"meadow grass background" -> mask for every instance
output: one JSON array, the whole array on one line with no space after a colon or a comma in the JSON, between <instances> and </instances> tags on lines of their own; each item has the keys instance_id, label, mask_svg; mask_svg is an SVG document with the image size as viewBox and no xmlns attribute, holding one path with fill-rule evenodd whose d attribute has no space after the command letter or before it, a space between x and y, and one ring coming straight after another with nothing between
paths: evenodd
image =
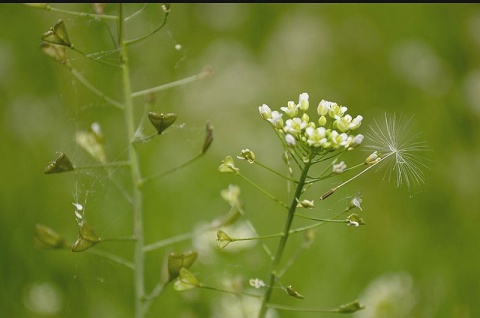
<instances>
[{"instance_id":1,"label":"meadow grass background","mask_svg":"<svg viewBox=\"0 0 480 318\"><path fill-rule=\"evenodd\" d=\"M167 26L154 36L131 47L132 82L135 91L194 75L206 65L213 67L214 77L156 94L156 112L177 112L178 122L162 136L140 147L144 173L165 171L194 156L201 148L206 121L215 127L215 139L207 155L194 164L149 185L145 190L146 243L185 233L229 211L219 193L231 183L241 186L246 212L261 234L277 233L284 227L281 209L239 179L216 171L225 155L237 155L243 147L252 149L261 161L282 170L281 148L273 132L257 113L263 102L275 110L307 91L313 109L324 98L349 107L349 114L363 114L362 133L386 112L414 116L416 130L428 144L429 170L425 170L426 184L409 190L382 179L383 174L371 172L345 187L311 213L319 218L343 209L347 197L361 190L366 227L354 228L333 224L320 226L315 242L292 267L283 280L306 297L302 301L275 291L274 302L305 307L334 307L355 299L365 302L361 294L373 280L389 273L405 273L412 279L413 313L399 317L477 317L480 292L479 205L480 147L480 5L468 4L173 4ZM87 90L60 65L39 52L40 36L60 18L65 20L72 43L79 49L88 53L112 50L112 41L105 25L91 20L32 9L20 4L1 4L0 9L0 130L1 136L0 181L0 309L9 317L126 317L132 316L132 272L94 255L36 249L31 242L35 223L50 225L72 242L77 237L72 202L86 203L86 217L102 237L130 235L131 222L129 206L102 171L44 176L43 169L61 151L66 152L76 164L93 162L75 143L75 132L87 129L94 120L102 124L109 160L126 159L122 112L107 106ZM269 266L259 246L235 253L203 249L192 270L205 284L220 285L224 279L266 277ZM150 317L215 317L221 314L221 301L231 305L237 301L210 291L195 291L179 294L169 287L152 307ZM72 64L99 88L120 100L120 73L68 52ZM147 254L147 288L153 288L158 279L166 252L191 250L199 240L193 239ZM132 38L154 29L162 20L160 6L151 4L143 17L127 22ZM238 163L245 174L284 199L286 185L257 167ZM130 243L105 243L98 247L128 258L132 252ZM347 178L340 176L317 186L311 193L319 195ZM350 166L364 159L367 153L357 150L344 158ZM58 4L65 9L91 11L89 4ZM278 313L282 317L317 317L316 313ZM127 170L117 169L119 182L126 182ZM47 306L32 293L45 291ZM301 241L301 235L291 240L288 253ZM117 7L108 3L105 12L114 14ZM276 240L266 242L273 248Z\"/></svg>"}]
</instances>

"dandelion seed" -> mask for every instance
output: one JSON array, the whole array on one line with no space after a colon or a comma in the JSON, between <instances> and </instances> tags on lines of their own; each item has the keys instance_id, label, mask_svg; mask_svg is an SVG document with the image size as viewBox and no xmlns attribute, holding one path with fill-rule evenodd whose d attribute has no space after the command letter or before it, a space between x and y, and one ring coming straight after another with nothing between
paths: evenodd
<instances>
[{"instance_id":1,"label":"dandelion seed","mask_svg":"<svg viewBox=\"0 0 480 318\"><path fill-rule=\"evenodd\" d=\"M382 159L379 166L387 170L385 174L390 181L395 174L397 188L404 184L409 188L413 185L419 185L425 182L422 168L429 168L424 162L427 160L421 153L427 151L425 142L418 140L419 134L411 134L410 129L413 116L407 119L401 117L397 120L395 113L390 119L385 113L384 121L384 125L380 125L376 120L374 125L370 127L371 133L366 136L371 144L366 146L367 150L372 151L377 151Z\"/></svg>"}]
</instances>

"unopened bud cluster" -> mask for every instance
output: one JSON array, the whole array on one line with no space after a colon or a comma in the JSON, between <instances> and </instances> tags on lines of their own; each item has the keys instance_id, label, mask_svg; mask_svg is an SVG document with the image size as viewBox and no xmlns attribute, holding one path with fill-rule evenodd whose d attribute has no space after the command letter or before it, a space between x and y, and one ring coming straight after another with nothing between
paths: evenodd
<instances>
[{"instance_id":1,"label":"unopened bud cluster","mask_svg":"<svg viewBox=\"0 0 480 318\"><path fill-rule=\"evenodd\" d=\"M290 147L300 147L316 154L321 154L339 149L352 149L360 145L364 138L362 134L351 133L360 127L363 118L360 114L354 118L347 113L347 107L341 106L336 103L324 100L320 102L317 108L318 119L311 121L307 112L309 108L309 95L306 93L301 93L297 104L290 100L285 107L280 108L282 112L276 111L272 111L268 105L264 104L259 107L259 112L262 118L267 121L284 136L285 144Z\"/></svg>"}]
</instances>

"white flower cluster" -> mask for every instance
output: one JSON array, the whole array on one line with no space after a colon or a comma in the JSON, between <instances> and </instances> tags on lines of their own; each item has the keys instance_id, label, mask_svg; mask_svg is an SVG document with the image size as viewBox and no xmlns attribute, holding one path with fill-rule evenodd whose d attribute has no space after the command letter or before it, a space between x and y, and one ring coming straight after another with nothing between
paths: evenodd
<instances>
[{"instance_id":1,"label":"white flower cluster","mask_svg":"<svg viewBox=\"0 0 480 318\"><path fill-rule=\"evenodd\" d=\"M347 107L341 106L336 103L324 100L319 103L317 110L319 117L317 121L311 121L307 111L309 107L309 95L305 93L300 94L298 104L292 101L288 102L286 107L280 108L283 113L276 111L272 111L268 105L264 104L259 107L259 112L262 118L271 123L273 127L284 134L286 144L291 147L296 147L298 142L304 147L310 149L316 153L322 153L336 150L340 148L344 148L349 150L361 144L364 138L362 134L353 135L351 132L359 128L363 118L360 114L354 118L350 115L346 113ZM289 118L284 121L283 118L284 114Z\"/></svg>"}]
</instances>

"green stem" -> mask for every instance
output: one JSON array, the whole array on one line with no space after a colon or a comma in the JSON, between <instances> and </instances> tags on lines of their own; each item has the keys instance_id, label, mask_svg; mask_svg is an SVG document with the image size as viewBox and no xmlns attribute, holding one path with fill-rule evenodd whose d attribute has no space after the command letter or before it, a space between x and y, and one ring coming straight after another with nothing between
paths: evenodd
<instances>
[{"instance_id":1,"label":"green stem","mask_svg":"<svg viewBox=\"0 0 480 318\"><path fill-rule=\"evenodd\" d=\"M139 186L143 186L145 184L165 176L176 171L181 169L187 166L195 161L201 157L205 153L199 153L199 154L185 162L167 171L149 176L144 178L139 182Z\"/></svg>"},{"instance_id":2,"label":"green stem","mask_svg":"<svg viewBox=\"0 0 480 318\"><path fill-rule=\"evenodd\" d=\"M75 77L86 87L95 94L99 96L100 98L109 103L115 107L121 109L123 108L123 105L115 100L114 100L98 89L93 85L75 69L70 67L68 67L69 70L72 74ZM122 69L124 68L122 65Z\"/></svg>"},{"instance_id":3,"label":"green stem","mask_svg":"<svg viewBox=\"0 0 480 318\"><path fill-rule=\"evenodd\" d=\"M188 83L193 82L204 77L204 72L200 73L192 76L176 81L161 85L151 88L136 92L134 92L130 95L133 97L137 97L150 94L153 93L171 88L183 85Z\"/></svg>"},{"instance_id":4,"label":"green stem","mask_svg":"<svg viewBox=\"0 0 480 318\"><path fill-rule=\"evenodd\" d=\"M268 197L282 206L286 208L288 208L288 204L287 206L285 203L278 199L277 198L266 191L258 185L240 173L237 173L237 175L250 184L262 193Z\"/></svg>"},{"instance_id":5,"label":"green stem","mask_svg":"<svg viewBox=\"0 0 480 318\"><path fill-rule=\"evenodd\" d=\"M241 238L231 238L232 242L241 241L246 241L259 240L268 239L272 238L279 237L283 236L283 233L275 233L277 234L266 235L253 237Z\"/></svg>"},{"instance_id":6,"label":"green stem","mask_svg":"<svg viewBox=\"0 0 480 318\"><path fill-rule=\"evenodd\" d=\"M159 282L155 287L152 292L152 293L145 297L144 307L144 311L147 312L153 301L162 293L164 289L168 284L170 282L164 282L166 283Z\"/></svg>"},{"instance_id":7,"label":"green stem","mask_svg":"<svg viewBox=\"0 0 480 318\"><path fill-rule=\"evenodd\" d=\"M165 12L163 23L156 29L150 33L132 40L125 41L125 45L130 45L136 43L145 39L151 36L163 28L166 24L169 13L170 12Z\"/></svg>"},{"instance_id":8,"label":"green stem","mask_svg":"<svg viewBox=\"0 0 480 318\"><path fill-rule=\"evenodd\" d=\"M271 304L267 307L283 310L291 311L308 312L327 313L337 313L340 311L337 309L330 309L310 308L294 307L275 304Z\"/></svg>"},{"instance_id":9,"label":"green stem","mask_svg":"<svg viewBox=\"0 0 480 318\"><path fill-rule=\"evenodd\" d=\"M101 169L109 167L115 167L126 166L130 166L130 162L128 161L116 161L118 162L113 162L99 163L91 164L87 165L75 166L75 170L86 169Z\"/></svg>"},{"instance_id":10,"label":"green stem","mask_svg":"<svg viewBox=\"0 0 480 318\"><path fill-rule=\"evenodd\" d=\"M108 259L133 270L134 269L134 265L130 262L120 257L110 253L100 250L94 248L87 251L88 253Z\"/></svg>"},{"instance_id":11,"label":"green stem","mask_svg":"<svg viewBox=\"0 0 480 318\"><path fill-rule=\"evenodd\" d=\"M107 242L130 241L134 241L137 240L133 237L109 237L105 238L101 237L103 238L98 239L103 242Z\"/></svg>"},{"instance_id":12,"label":"green stem","mask_svg":"<svg viewBox=\"0 0 480 318\"><path fill-rule=\"evenodd\" d=\"M295 180L278 172L263 164L256 160L253 162L258 165L275 174L289 181L294 182L295 182Z\"/></svg>"},{"instance_id":13,"label":"green stem","mask_svg":"<svg viewBox=\"0 0 480 318\"><path fill-rule=\"evenodd\" d=\"M143 252L147 252L167 246L172 244L190 239L192 237L192 233L191 232L183 234L174 237L170 237L170 238L152 243L143 247Z\"/></svg>"},{"instance_id":14,"label":"green stem","mask_svg":"<svg viewBox=\"0 0 480 318\"><path fill-rule=\"evenodd\" d=\"M312 164L310 160L303 166L302 173L298 182L295 193L290 206L284 228L283 235L280 240L274 257L271 266L269 282L267 284L268 287L263 299L261 308L258 317L261 318L265 317L267 312L268 306L273 290L279 268L280 262L288 240L292 223L294 218L297 205L298 201L300 197L307 178L308 172Z\"/></svg>"},{"instance_id":15,"label":"green stem","mask_svg":"<svg viewBox=\"0 0 480 318\"><path fill-rule=\"evenodd\" d=\"M243 292L239 292L231 291L223 289L215 288L216 287L207 286L202 284L198 287L200 288L214 291L219 292L230 294L238 296L246 296L258 298L261 297L260 295Z\"/></svg>"},{"instance_id":16,"label":"green stem","mask_svg":"<svg viewBox=\"0 0 480 318\"><path fill-rule=\"evenodd\" d=\"M144 244L143 218L142 203L142 193L139 186L141 175L138 154L134 142L134 136L135 132L134 125L134 116L130 77L130 72L127 46L124 39L125 34L123 18L123 7L120 3L119 12L119 39L121 39L121 64L124 101L124 118L126 127L128 142L128 156L131 166L130 172L131 174L133 205L133 237L135 238L134 245L134 255L133 259L134 265L134 302L135 318L144 318L144 312L143 301L145 293L144 288L144 254L143 250Z\"/></svg>"},{"instance_id":17,"label":"green stem","mask_svg":"<svg viewBox=\"0 0 480 318\"><path fill-rule=\"evenodd\" d=\"M118 16L102 14L95 14L84 12L79 12L61 9L51 6L47 4L41 4L33 5L32 3L31 7L35 7L49 11L77 16L81 17L99 19L114 20L118 20Z\"/></svg>"},{"instance_id":18,"label":"green stem","mask_svg":"<svg viewBox=\"0 0 480 318\"><path fill-rule=\"evenodd\" d=\"M379 160L369 166L354 176L328 191L320 197L320 200L323 200L327 198L333 194L340 188L346 184L352 181L378 164L383 161L390 156L396 152L391 152L384 156Z\"/></svg>"}]
</instances>

